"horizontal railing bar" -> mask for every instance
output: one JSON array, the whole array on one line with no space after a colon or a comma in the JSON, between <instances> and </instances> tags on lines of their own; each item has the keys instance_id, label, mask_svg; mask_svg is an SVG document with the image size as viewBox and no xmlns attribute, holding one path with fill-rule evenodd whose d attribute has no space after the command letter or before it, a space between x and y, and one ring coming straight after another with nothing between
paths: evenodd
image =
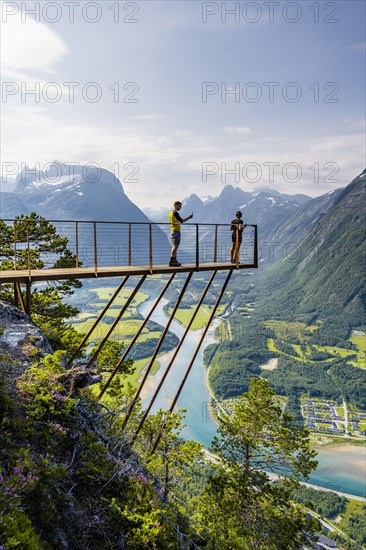
<instances>
[{"instance_id":1,"label":"horizontal railing bar","mask_svg":"<svg viewBox=\"0 0 366 550\"><path fill-rule=\"evenodd\" d=\"M48 219L42 220L30 218L12 219L4 218L0 218L1 221L8 222L21 222L26 221L36 223L48 222L53 223L81 223L92 224L96 223L101 224L115 224L126 225L130 224L137 225L153 225L158 226L163 225L170 226L170 222L138 222L116 221L94 220L58 220ZM214 227L219 226L226 227L232 225L229 223L226 224L222 223L205 223L203 222L198 224L194 223L184 223L185 226L189 226L193 227L197 225L201 226L205 226ZM256 227L256 224L244 224L248 227Z\"/></svg>"}]
</instances>

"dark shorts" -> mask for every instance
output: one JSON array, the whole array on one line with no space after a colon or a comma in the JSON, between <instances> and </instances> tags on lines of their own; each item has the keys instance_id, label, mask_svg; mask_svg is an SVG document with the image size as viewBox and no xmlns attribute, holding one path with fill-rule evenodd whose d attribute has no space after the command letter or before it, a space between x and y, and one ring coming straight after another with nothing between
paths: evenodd
<instances>
[{"instance_id":1,"label":"dark shorts","mask_svg":"<svg viewBox=\"0 0 366 550\"><path fill-rule=\"evenodd\" d=\"M232 235L232 242L235 243L237 242L237 237L235 233L235 231ZM242 241L242 236L240 235L238 240L238 244L240 245Z\"/></svg>"},{"instance_id":2,"label":"dark shorts","mask_svg":"<svg viewBox=\"0 0 366 550\"><path fill-rule=\"evenodd\" d=\"M173 246L177 246L180 244L181 238L181 232L179 231L172 231L171 234L171 238L172 244Z\"/></svg>"}]
</instances>

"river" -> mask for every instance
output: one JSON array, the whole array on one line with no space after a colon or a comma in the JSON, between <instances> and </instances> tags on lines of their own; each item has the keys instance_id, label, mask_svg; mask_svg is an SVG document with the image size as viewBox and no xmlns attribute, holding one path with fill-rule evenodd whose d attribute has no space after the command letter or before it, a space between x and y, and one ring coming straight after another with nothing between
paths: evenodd
<instances>
[{"instance_id":1,"label":"river","mask_svg":"<svg viewBox=\"0 0 366 550\"><path fill-rule=\"evenodd\" d=\"M323 446L316 447L318 463L317 469L310 477L309 482L317 486L329 488L333 490L360 496L366 496L366 447L350 445L346 440L341 445ZM182 437L200 442L208 449L213 436L217 433L217 427L210 413L210 397L206 383L206 371L203 365L203 351L208 344L214 342L213 329L209 328L206 340L201 347L189 376L178 401L177 408L187 408L185 420L186 427L182 430ZM190 331L175 360L171 370L152 408L152 412L156 412L160 408L165 409L169 408L195 349L201 336L201 330ZM145 390L142 395L143 403L147 405L168 364L173 352L169 352L159 358L160 368L156 375L148 380ZM152 317L155 322L165 326L167 318L163 310L166 300L162 300L156 309ZM185 329L177 321L173 320L169 327L180 339ZM139 311L145 316L155 300L148 300L139 307Z\"/></svg>"}]
</instances>

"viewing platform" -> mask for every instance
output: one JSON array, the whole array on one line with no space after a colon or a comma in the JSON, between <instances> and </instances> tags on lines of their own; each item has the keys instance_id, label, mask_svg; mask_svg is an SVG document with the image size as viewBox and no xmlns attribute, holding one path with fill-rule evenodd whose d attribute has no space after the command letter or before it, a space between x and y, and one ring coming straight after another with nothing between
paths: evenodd
<instances>
[{"instance_id":1,"label":"viewing platform","mask_svg":"<svg viewBox=\"0 0 366 550\"><path fill-rule=\"evenodd\" d=\"M178 258L182 265L177 267L169 265L171 247L169 223L135 222L115 222L68 220L47 220L55 226L57 233L68 240L67 248L71 251L71 256L61 260L53 253L44 248L41 257L44 267L34 270L32 262L32 251L38 247L38 229L45 221L26 218L19 220L9 219L1 220L12 227L13 237L12 242L4 243L13 258L13 269L0 270L0 283L24 283L57 280L128 276L141 276L145 275L256 268L258 267L258 241L256 225L246 225L241 235L242 240L236 264L230 263L230 251L232 244L232 234L229 224L200 224L186 223L181 226L181 243L178 250Z\"/></svg>"},{"instance_id":2,"label":"viewing platform","mask_svg":"<svg viewBox=\"0 0 366 550\"><path fill-rule=\"evenodd\" d=\"M132 444L136 439L187 335L209 292L218 271L227 271L212 293L216 298L191 359L187 359L187 367L170 407L173 411L225 292L234 269L258 268L258 238L256 225L246 225L241 232L237 229L233 233L230 229L230 224L182 224L181 229L181 243L178 249L179 266L169 265L171 252L170 223L135 222L112 222L49 220L53 228L44 220L25 218L18 220L4 220L1 229L3 236L0 249L0 259L6 260L3 265L8 269L0 271L0 285L14 283L14 303L30 316L32 307L32 283L70 279L79 279L123 276L117 287L74 351L68 363L70 369L80 353L95 337L96 330L112 306L123 287L129 282L134 288L122 306L118 306L118 313L102 338L97 339L97 344L88 358L84 369L92 368L98 356L147 278L152 275L171 274L163 282L163 286L147 314L107 379L102 381L102 387L98 399L102 398L132 350L152 315L178 273L187 273L186 277L176 282L177 296L172 301L172 309L152 354L145 368L144 373L123 421L122 430L129 420L171 325L189 287L194 272L212 271L199 294L188 323L133 436ZM156 449L162 433L156 439L152 452ZM234 246L236 252L234 262L230 261ZM131 281L134 276L140 277Z\"/></svg>"}]
</instances>

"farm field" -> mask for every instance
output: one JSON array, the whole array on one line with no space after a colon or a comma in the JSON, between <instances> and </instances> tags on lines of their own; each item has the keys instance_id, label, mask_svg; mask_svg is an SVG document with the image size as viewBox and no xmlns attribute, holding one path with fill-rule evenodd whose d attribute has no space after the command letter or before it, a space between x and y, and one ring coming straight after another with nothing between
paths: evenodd
<instances>
[{"instance_id":1,"label":"farm field","mask_svg":"<svg viewBox=\"0 0 366 550\"><path fill-rule=\"evenodd\" d=\"M106 302L111 298L116 289L115 287L101 287L93 289L98 295L100 299ZM126 287L121 289L119 294L114 301L112 305L117 305L119 306L124 304L126 300L132 293L133 289ZM136 295L131 305L137 307L146 300L150 297L145 292L139 291Z\"/></svg>"},{"instance_id":2,"label":"farm field","mask_svg":"<svg viewBox=\"0 0 366 550\"><path fill-rule=\"evenodd\" d=\"M141 325L143 321L136 318L137 314L137 307L149 298L149 295L143 292L138 292L127 311L125 313L122 320L118 322L110 337L118 341L132 339L135 333ZM88 311L84 311L80 313L74 318L70 322L78 332L87 332L91 327L93 323L115 291L115 287L100 287L92 290L97 293L100 301L89 304L94 310ZM106 313L104 318L111 318L109 323L102 320L98 325L93 335L93 341L99 340L105 336L109 330L113 321L118 315L121 308L133 291L131 288L123 288L111 306ZM161 333L151 332L146 327L140 337L140 341L153 337L158 337ZM84 306L87 308L88 304Z\"/></svg>"},{"instance_id":3,"label":"farm field","mask_svg":"<svg viewBox=\"0 0 366 550\"><path fill-rule=\"evenodd\" d=\"M341 348L333 346L318 346L314 345L314 347L320 351L324 351L330 354L334 355L335 358L337 356L345 358L356 354L358 359L348 361L349 365L357 366L361 368L365 368L365 351L361 351L362 349L362 343L360 348L359 342L351 339L355 337L351 337L349 340L353 343L358 347L358 351L345 349L346 348Z\"/></svg>"},{"instance_id":4,"label":"farm field","mask_svg":"<svg viewBox=\"0 0 366 550\"><path fill-rule=\"evenodd\" d=\"M137 388L139 381L143 374L144 368L148 365L149 361L148 357L143 359L134 361L134 366L135 370L132 374L125 377L120 375L116 375L116 379L119 379L121 383L125 386L129 383L135 388ZM158 371L160 367L160 364L158 360L155 360L150 372L150 376L154 376ZM101 387L99 383L98 385L90 387L94 394L99 395ZM102 397L101 402L107 404L112 399L108 396L108 392ZM109 374L105 374L103 378L103 384L108 380Z\"/></svg>"},{"instance_id":5,"label":"farm field","mask_svg":"<svg viewBox=\"0 0 366 550\"><path fill-rule=\"evenodd\" d=\"M319 325L308 325L298 322L290 322L274 320L269 320L264 324L269 330L272 337L268 338L268 350L293 358L294 360L315 363L319 362L311 359L311 351L307 345L305 352L299 343L293 343L293 341L299 341L305 344L310 339L313 332L319 328ZM356 345L358 350L347 349L335 346L324 346L312 344L313 349L317 351L327 353L333 357L323 360L326 362L332 362L334 358L340 357L345 358L357 355L357 359L348 360L349 365L365 368L366 336L353 334L348 340ZM294 350L293 354L288 351L283 351L276 346L276 339L284 340Z\"/></svg>"},{"instance_id":6,"label":"farm field","mask_svg":"<svg viewBox=\"0 0 366 550\"><path fill-rule=\"evenodd\" d=\"M132 320L120 321L118 322L111 335L111 339L119 341L131 340L143 322L143 320L131 319ZM110 329L111 325L104 322L100 321L95 331L92 335L92 341L96 341L102 339ZM90 318L81 323L71 323L78 332L87 332L91 327L94 320ZM160 332L151 332L145 327L138 341L143 341L149 338L155 338L160 336Z\"/></svg>"},{"instance_id":7,"label":"farm field","mask_svg":"<svg viewBox=\"0 0 366 550\"><path fill-rule=\"evenodd\" d=\"M197 314L191 327L191 330L196 330L200 329L206 325L209 319L209 317L212 311L212 306L201 306L201 307ZM196 306L195 305L185 309L180 309L176 312L175 319L184 326L187 326L193 314L194 310ZM216 312L216 316L219 316L223 314L228 304L220 304ZM169 308L169 315L171 312L173 308Z\"/></svg>"}]
</instances>

